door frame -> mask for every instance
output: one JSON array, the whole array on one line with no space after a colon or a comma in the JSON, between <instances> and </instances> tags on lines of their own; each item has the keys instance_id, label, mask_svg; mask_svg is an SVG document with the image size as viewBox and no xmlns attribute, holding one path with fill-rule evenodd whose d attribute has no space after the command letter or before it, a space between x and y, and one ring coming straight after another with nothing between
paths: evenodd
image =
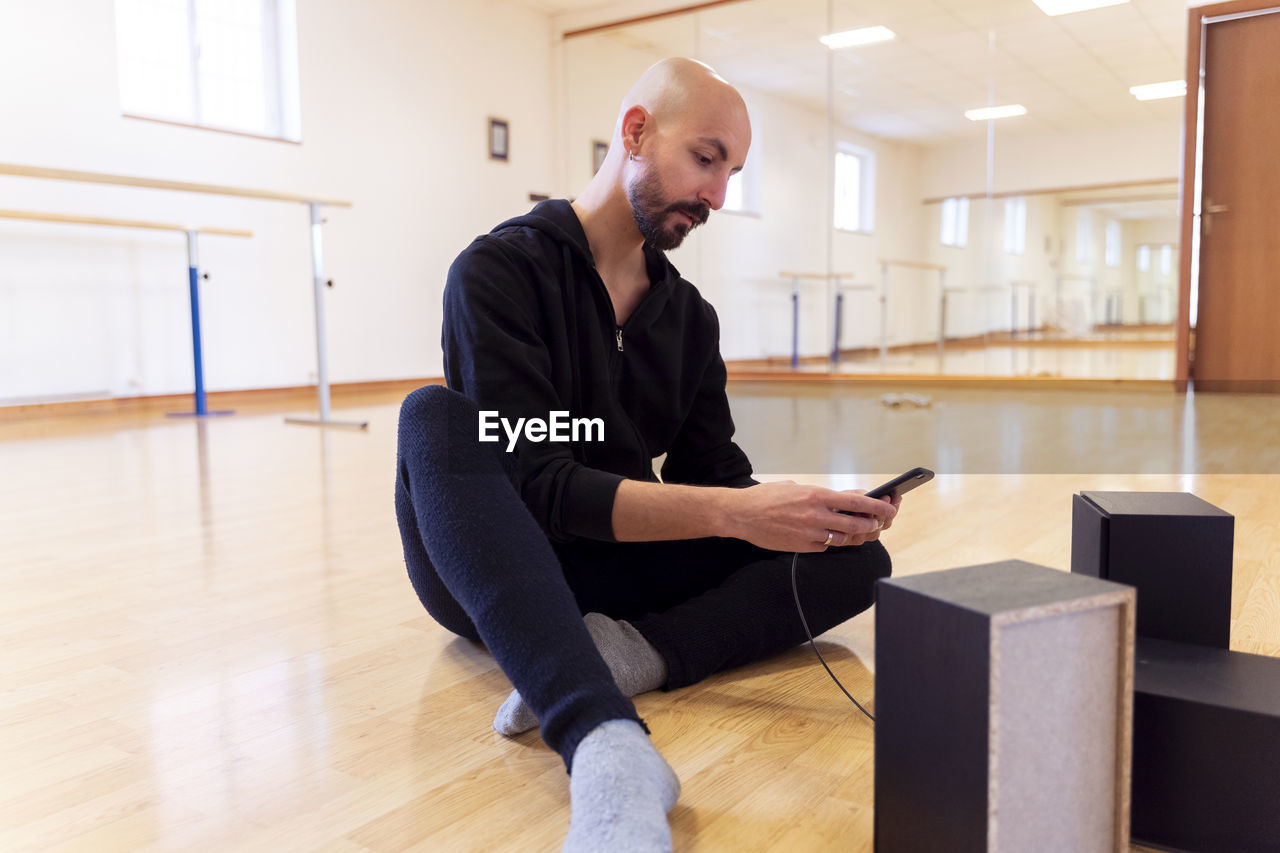
<instances>
[{"instance_id":1,"label":"door frame","mask_svg":"<svg viewBox=\"0 0 1280 853\"><path fill-rule=\"evenodd\" d=\"M1187 93L1185 99L1180 191L1181 203L1179 277L1175 347L1175 386L1184 393L1193 378L1192 363L1194 354L1190 326L1192 277L1198 278L1199 220L1201 208L1201 175L1198 166L1203 141L1200 109L1202 96L1201 63L1204 38L1205 19L1280 8L1280 0L1231 0L1188 9L1186 68Z\"/></svg>"}]
</instances>

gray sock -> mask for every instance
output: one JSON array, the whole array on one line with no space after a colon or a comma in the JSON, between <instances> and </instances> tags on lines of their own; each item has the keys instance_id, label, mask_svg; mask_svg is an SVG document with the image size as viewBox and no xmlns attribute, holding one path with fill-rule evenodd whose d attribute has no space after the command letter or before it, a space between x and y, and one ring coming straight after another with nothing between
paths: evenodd
<instances>
[{"instance_id":1,"label":"gray sock","mask_svg":"<svg viewBox=\"0 0 1280 853\"><path fill-rule=\"evenodd\" d=\"M598 613L588 613L583 617L588 631L620 690L625 696L630 697L662 687L667 679L667 665L654 647L628 622L613 619ZM538 720L514 689L498 711L493 722L493 728L506 736L513 736L538 727Z\"/></svg>"},{"instance_id":2,"label":"gray sock","mask_svg":"<svg viewBox=\"0 0 1280 853\"><path fill-rule=\"evenodd\" d=\"M571 824L564 848L565 853L647 853L672 850L672 841L666 815L674 805L680 793L680 785L677 777L639 725L632 720L616 719L599 724L579 744L573 758L570 781L571 805Z\"/></svg>"}]
</instances>

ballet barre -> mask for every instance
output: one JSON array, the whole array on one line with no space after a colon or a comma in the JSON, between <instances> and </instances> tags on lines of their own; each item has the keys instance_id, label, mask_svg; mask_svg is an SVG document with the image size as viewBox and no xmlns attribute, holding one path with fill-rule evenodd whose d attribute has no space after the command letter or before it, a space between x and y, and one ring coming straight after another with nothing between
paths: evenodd
<instances>
[{"instance_id":1,"label":"ballet barre","mask_svg":"<svg viewBox=\"0 0 1280 853\"><path fill-rule=\"evenodd\" d=\"M324 279L321 228L324 221L319 213L322 206L351 208L349 200L230 186L16 164L0 163L0 175L176 191L305 204L310 212L312 274L315 304L315 322L318 372L317 376L318 418L285 418L288 423L328 427L367 428L367 421L337 421L330 418L330 399L325 339L324 288L333 284ZM194 239L189 237L189 252L194 253Z\"/></svg>"},{"instance_id":2,"label":"ballet barre","mask_svg":"<svg viewBox=\"0 0 1280 853\"><path fill-rule=\"evenodd\" d=\"M1093 275L1070 274L1059 273L1056 278L1055 285L1055 324L1060 328L1065 328L1065 310L1063 288L1064 282L1086 283L1088 286L1087 309L1092 309L1091 305L1097 285L1096 279Z\"/></svg>"},{"instance_id":3,"label":"ballet barre","mask_svg":"<svg viewBox=\"0 0 1280 853\"><path fill-rule=\"evenodd\" d=\"M943 356L945 334L946 302L948 290L946 286L947 266L937 264L907 260L883 259L878 260L881 268L882 293L881 298L881 311L882 315L881 326L880 357L883 365L887 355L887 339L886 335L889 285L889 269L895 267L938 272L938 297L939 313L937 350L939 358Z\"/></svg>"},{"instance_id":4,"label":"ballet barre","mask_svg":"<svg viewBox=\"0 0 1280 853\"><path fill-rule=\"evenodd\" d=\"M841 277L835 276L835 322L833 336L833 345L831 359L832 365L838 365L840 358L842 330L843 300L845 291L870 291L875 289L873 285L850 282L849 284L842 283ZM884 333L882 325L881 338ZM883 324L884 318L883 313L881 319Z\"/></svg>"},{"instance_id":5,"label":"ballet barre","mask_svg":"<svg viewBox=\"0 0 1280 853\"><path fill-rule=\"evenodd\" d=\"M1025 280L1014 280L1010 282L1011 312L1011 337L1016 337L1019 331L1019 289L1025 289L1027 305L1027 326L1025 330L1028 335L1034 332L1036 327L1035 318L1036 282Z\"/></svg>"},{"instance_id":6,"label":"ballet barre","mask_svg":"<svg viewBox=\"0 0 1280 853\"><path fill-rule=\"evenodd\" d=\"M252 231L215 227L199 227L159 222L25 210L0 209L0 218L6 219L167 231L185 233L188 258L188 277L193 348L194 382L194 411L188 412L168 413L172 416L199 416L231 414L230 410L208 412L204 386L198 280L199 280L197 238L201 234L246 238L252 238Z\"/></svg>"},{"instance_id":7,"label":"ballet barre","mask_svg":"<svg viewBox=\"0 0 1280 853\"><path fill-rule=\"evenodd\" d=\"M1103 304L1103 324L1109 326L1123 324L1123 290L1119 288L1112 288L1102 292ZM1113 320L1113 304L1115 309Z\"/></svg>"},{"instance_id":8,"label":"ballet barre","mask_svg":"<svg viewBox=\"0 0 1280 853\"><path fill-rule=\"evenodd\" d=\"M1145 324L1154 322L1159 323L1172 322L1165 319L1168 315L1168 304L1171 300L1168 290L1163 289L1138 291L1139 317L1139 322ZM1159 310L1155 312L1149 310L1153 300L1156 304ZM1154 313L1157 319L1151 319Z\"/></svg>"},{"instance_id":9,"label":"ballet barre","mask_svg":"<svg viewBox=\"0 0 1280 853\"><path fill-rule=\"evenodd\" d=\"M844 290L853 290L870 289L871 285L842 284L842 280L854 278L852 273L808 273L783 270L778 273L780 277L791 280L792 288L792 343L791 366L793 370L798 368L798 361L800 282L805 280L826 282L835 281L836 301L835 320L831 361L837 364L841 332L841 319Z\"/></svg>"},{"instance_id":10,"label":"ballet barre","mask_svg":"<svg viewBox=\"0 0 1280 853\"><path fill-rule=\"evenodd\" d=\"M799 314L800 292L800 281L821 281L825 283L829 278L827 274L819 273L809 273L790 271L780 271L779 276L785 279L790 279L792 287L792 343L791 366L793 370L798 368Z\"/></svg>"}]
</instances>

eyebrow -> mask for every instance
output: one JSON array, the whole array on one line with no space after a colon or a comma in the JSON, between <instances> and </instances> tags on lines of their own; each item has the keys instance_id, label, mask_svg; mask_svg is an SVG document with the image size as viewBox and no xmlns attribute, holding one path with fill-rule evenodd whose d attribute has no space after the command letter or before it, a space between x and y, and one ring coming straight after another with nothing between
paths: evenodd
<instances>
[{"instance_id":1,"label":"eyebrow","mask_svg":"<svg viewBox=\"0 0 1280 853\"><path fill-rule=\"evenodd\" d=\"M697 141L713 146L717 151L722 160L728 160L728 154L727 149L724 144L719 138L713 137L700 137ZM741 165L731 168L731 173L736 173L742 170L744 166Z\"/></svg>"}]
</instances>

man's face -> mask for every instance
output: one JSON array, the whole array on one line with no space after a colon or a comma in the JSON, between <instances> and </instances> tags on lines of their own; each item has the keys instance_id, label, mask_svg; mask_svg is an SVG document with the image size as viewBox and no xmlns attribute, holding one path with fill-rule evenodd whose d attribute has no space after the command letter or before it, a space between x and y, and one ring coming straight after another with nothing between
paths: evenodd
<instances>
[{"instance_id":1,"label":"man's face","mask_svg":"<svg viewBox=\"0 0 1280 853\"><path fill-rule=\"evenodd\" d=\"M710 212L710 206L704 202L673 200L668 196L657 168L649 167L638 174L636 178L628 184L626 189L636 223L645 240L659 250L667 251L678 247L690 231L706 221Z\"/></svg>"},{"instance_id":2,"label":"man's face","mask_svg":"<svg viewBox=\"0 0 1280 853\"><path fill-rule=\"evenodd\" d=\"M636 223L646 242L663 251L678 247L691 230L706 222L711 211L723 206L729 177L739 170L750 140L750 130L744 116L728 115L717 121L702 121L695 125L674 125L653 138L648 152L636 166L625 186Z\"/></svg>"}]
</instances>

